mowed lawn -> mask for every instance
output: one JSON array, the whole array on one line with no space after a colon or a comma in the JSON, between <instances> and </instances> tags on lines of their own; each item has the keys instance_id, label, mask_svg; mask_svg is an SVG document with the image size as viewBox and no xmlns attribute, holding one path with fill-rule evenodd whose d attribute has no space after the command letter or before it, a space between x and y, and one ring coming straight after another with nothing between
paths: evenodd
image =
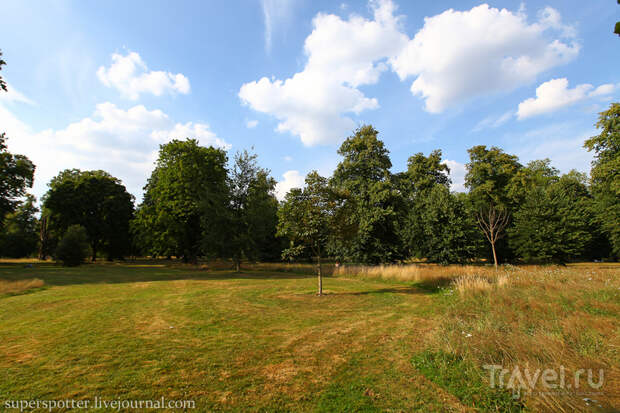
<instances>
[{"instance_id":1,"label":"mowed lawn","mask_svg":"<svg viewBox=\"0 0 620 413\"><path fill-rule=\"evenodd\" d=\"M308 274L258 270L238 273L159 265L99 264L67 269L51 264L1 264L0 263L0 280L11 281L37 278L46 284L18 293L0 293L0 401L26 399L119 399L128 400L165 399L195 400L197 411L427 411L521 410L522 404L512 401L507 392L492 390L479 379L486 371L471 379L468 365L455 364L456 371L448 371L445 377L425 370L437 356L429 353L458 297L420 283L326 276L323 297L316 296L316 278ZM614 285L603 317L618 329ZM609 345L612 363L618 352L616 330Z\"/></svg>"}]
</instances>

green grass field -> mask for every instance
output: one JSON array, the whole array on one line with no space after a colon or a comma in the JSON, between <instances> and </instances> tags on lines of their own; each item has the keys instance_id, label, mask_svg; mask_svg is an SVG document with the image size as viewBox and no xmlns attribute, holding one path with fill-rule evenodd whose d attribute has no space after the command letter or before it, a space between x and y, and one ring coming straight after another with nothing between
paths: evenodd
<instances>
[{"instance_id":1,"label":"green grass field","mask_svg":"<svg viewBox=\"0 0 620 413\"><path fill-rule=\"evenodd\" d=\"M575 266L570 270L595 279L589 288L577 289L569 278L566 293L535 282L505 288L503 292L461 296L451 288L428 283L340 276L324 279L324 297L315 296L316 278L309 274L261 269L239 273L179 266L124 264L100 264L68 269L51 264L1 263L0 268L0 400L103 399L143 400L160 398L196 401L196 411L509 411L552 409L606 411L618 406L619 322L620 297L617 268L586 271ZM584 402L579 395L514 400L507 389L490 389L482 362L505 362L510 359L554 363L564 359L606 368L605 384L596 403ZM17 291L1 286L32 278L44 281ZM539 343L547 336L552 347L523 349L523 343ZM573 318L585 321L587 328L575 327ZM507 327L504 344L496 333Z\"/></svg>"}]
</instances>

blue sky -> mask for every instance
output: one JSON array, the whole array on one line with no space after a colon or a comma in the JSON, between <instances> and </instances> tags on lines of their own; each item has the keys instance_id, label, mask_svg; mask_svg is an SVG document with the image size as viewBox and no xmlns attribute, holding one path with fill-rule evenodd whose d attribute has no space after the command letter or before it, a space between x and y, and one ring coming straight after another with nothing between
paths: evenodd
<instances>
[{"instance_id":1,"label":"blue sky","mask_svg":"<svg viewBox=\"0 0 620 413\"><path fill-rule=\"evenodd\" d=\"M1 70L11 92L0 97L0 129L8 133L10 150L29 156L38 167L33 193L40 198L50 178L65 168L104 169L121 179L138 199L156 158L157 146L173 138L197 137L202 144L227 148L231 159L235 151L253 147L262 163L279 182L278 195L301 183L303 176L313 168L328 176L339 162L337 147L359 124L373 123L390 151L395 171L405 169L408 156L440 148L453 172L454 190L461 190L468 148L477 144L496 145L526 161L548 157L559 170L589 170L591 155L581 148L584 139L594 134L597 114L620 96L620 38L612 33L614 23L620 19L620 7L613 1L488 2L458 1L415 2L395 1L348 2L285 0L226 2L173 2L148 0L127 2L25 1L4 2L0 44L7 65Z\"/></svg>"}]
</instances>

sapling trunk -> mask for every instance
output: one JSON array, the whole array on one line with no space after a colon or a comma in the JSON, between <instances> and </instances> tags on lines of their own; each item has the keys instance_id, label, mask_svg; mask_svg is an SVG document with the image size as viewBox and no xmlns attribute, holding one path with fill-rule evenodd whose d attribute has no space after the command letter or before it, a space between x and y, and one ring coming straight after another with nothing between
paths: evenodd
<instances>
[{"instance_id":1,"label":"sapling trunk","mask_svg":"<svg viewBox=\"0 0 620 413\"><path fill-rule=\"evenodd\" d=\"M318 295L321 296L322 294L322 274L321 263L321 259L320 255L318 255L317 260L317 264L318 284Z\"/></svg>"}]
</instances>

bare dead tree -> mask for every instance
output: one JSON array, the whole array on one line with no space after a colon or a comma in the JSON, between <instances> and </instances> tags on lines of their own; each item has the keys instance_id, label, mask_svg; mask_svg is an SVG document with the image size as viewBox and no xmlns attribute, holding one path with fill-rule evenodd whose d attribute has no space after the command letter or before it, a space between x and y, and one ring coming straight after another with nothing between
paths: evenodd
<instances>
[{"instance_id":1,"label":"bare dead tree","mask_svg":"<svg viewBox=\"0 0 620 413\"><path fill-rule=\"evenodd\" d=\"M495 246L497 241L504 236L504 231L509 222L509 213L504 209L498 208L491 204L487 210L481 209L477 214L477 221L478 225L491 245L493 254L495 268L497 269L498 263Z\"/></svg>"}]
</instances>

